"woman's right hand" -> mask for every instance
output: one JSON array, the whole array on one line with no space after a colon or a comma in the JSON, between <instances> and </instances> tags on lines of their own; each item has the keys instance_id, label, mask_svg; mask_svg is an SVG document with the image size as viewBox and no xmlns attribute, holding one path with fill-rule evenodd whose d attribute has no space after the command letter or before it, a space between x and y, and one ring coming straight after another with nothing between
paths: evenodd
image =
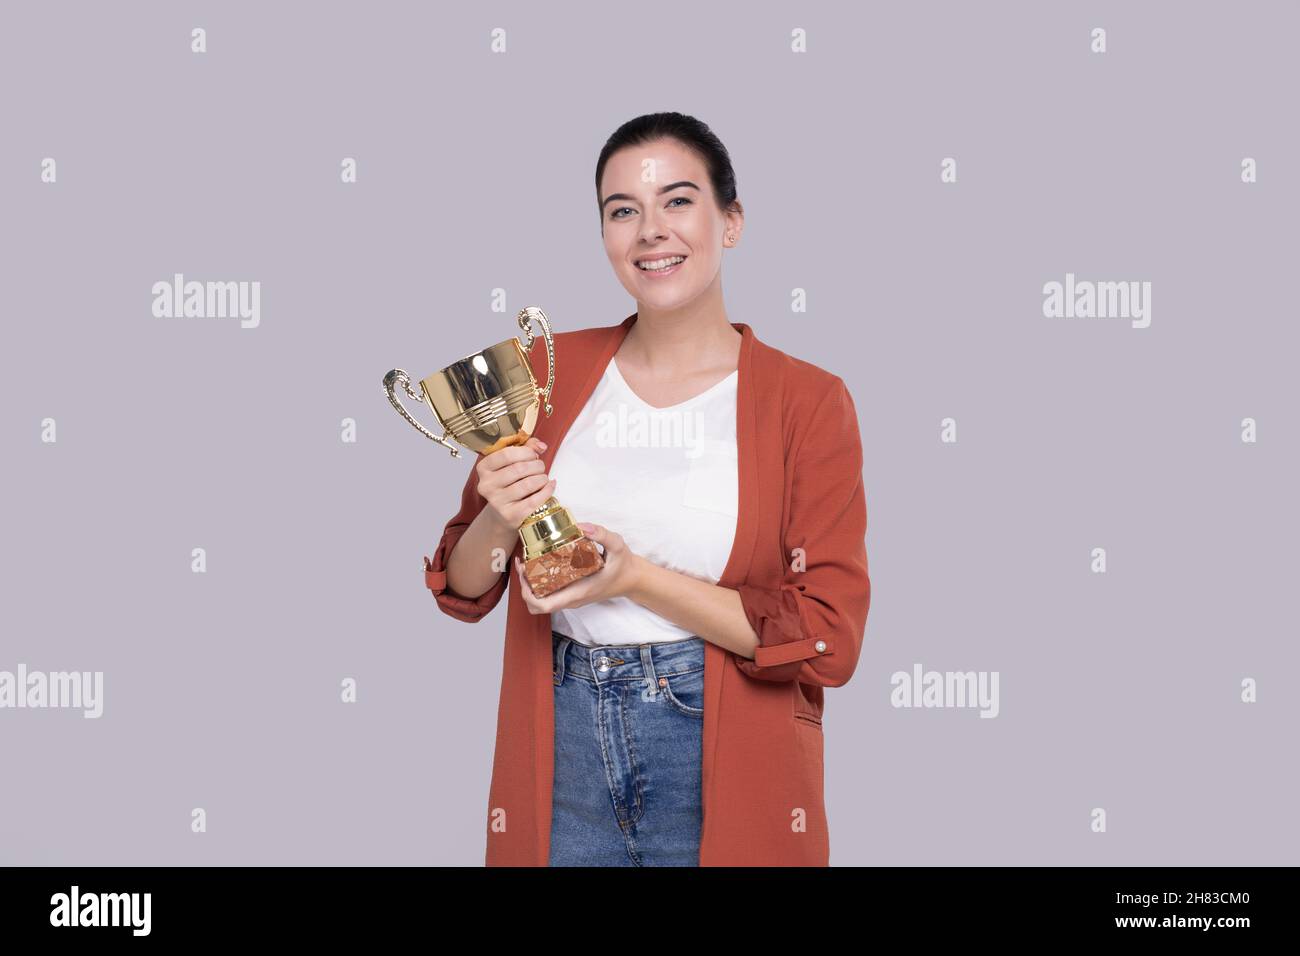
<instances>
[{"instance_id":1,"label":"woman's right hand","mask_svg":"<svg viewBox=\"0 0 1300 956\"><path fill-rule=\"evenodd\" d=\"M540 455L547 447L535 437L530 437L525 444L505 447L482 457L476 465L478 480L477 491L487 502L487 507L501 527L516 530L528 514L540 507L553 493L557 483L546 476Z\"/></svg>"}]
</instances>

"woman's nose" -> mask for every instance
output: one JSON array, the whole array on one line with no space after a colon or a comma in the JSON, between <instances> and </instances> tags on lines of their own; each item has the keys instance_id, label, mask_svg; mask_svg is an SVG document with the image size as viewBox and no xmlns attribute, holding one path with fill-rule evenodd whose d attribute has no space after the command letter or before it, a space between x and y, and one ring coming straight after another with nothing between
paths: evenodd
<instances>
[{"instance_id":1,"label":"woman's nose","mask_svg":"<svg viewBox=\"0 0 1300 956\"><path fill-rule=\"evenodd\" d=\"M650 242L664 237L664 232L658 223L654 220L652 216L648 215L643 221L642 228L640 232L640 237L643 241Z\"/></svg>"}]
</instances>

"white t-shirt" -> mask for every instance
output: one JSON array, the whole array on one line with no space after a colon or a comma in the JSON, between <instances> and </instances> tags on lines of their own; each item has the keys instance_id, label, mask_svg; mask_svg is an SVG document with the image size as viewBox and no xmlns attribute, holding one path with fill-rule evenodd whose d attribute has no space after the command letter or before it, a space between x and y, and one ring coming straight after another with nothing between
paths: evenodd
<instances>
[{"instance_id":1,"label":"white t-shirt","mask_svg":"<svg viewBox=\"0 0 1300 956\"><path fill-rule=\"evenodd\" d=\"M599 524L621 535L631 550L652 563L716 584L723 574L733 546L738 516L738 470L736 439L737 371L687 401L659 410L641 400L626 383L612 356L602 378L560 444L548 474L557 481L555 496L577 521ZM552 628L586 645L622 645L677 640L695 635L625 596L552 612Z\"/></svg>"}]
</instances>

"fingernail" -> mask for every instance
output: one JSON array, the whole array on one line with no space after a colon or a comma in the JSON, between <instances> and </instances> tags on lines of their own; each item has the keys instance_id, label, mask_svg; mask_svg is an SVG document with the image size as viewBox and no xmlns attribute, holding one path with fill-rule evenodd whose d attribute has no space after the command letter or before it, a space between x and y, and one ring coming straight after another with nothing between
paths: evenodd
<instances>
[{"instance_id":1,"label":"fingernail","mask_svg":"<svg viewBox=\"0 0 1300 956\"><path fill-rule=\"evenodd\" d=\"M539 447L543 450L544 450L548 447L546 443L539 440L538 443Z\"/></svg>"}]
</instances>

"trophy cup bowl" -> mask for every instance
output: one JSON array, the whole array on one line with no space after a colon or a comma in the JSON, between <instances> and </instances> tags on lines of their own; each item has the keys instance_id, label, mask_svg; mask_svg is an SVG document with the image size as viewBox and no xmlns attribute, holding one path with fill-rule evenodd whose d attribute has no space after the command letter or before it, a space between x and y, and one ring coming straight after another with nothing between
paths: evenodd
<instances>
[{"instance_id":1,"label":"trophy cup bowl","mask_svg":"<svg viewBox=\"0 0 1300 956\"><path fill-rule=\"evenodd\" d=\"M540 308L527 306L516 318L527 339L523 345L516 336L463 358L421 380L417 391L411 387L409 375L402 369L392 369L383 379L385 393L396 410L422 434L449 449L452 457L462 457L453 441L483 456L512 445L523 445L535 433L541 409L551 415L550 397L555 378L555 348L549 322ZM568 511L552 496L525 518L518 531L524 550L524 574L535 594L542 597L604 567L604 559L594 542L585 537ZM535 318L541 326L547 350L548 374L546 386L539 386L528 358L535 340L530 321ZM443 429L443 436L434 435L410 415L395 392L399 385L412 400L425 403Z\"/></svg>"}]
</instances>

